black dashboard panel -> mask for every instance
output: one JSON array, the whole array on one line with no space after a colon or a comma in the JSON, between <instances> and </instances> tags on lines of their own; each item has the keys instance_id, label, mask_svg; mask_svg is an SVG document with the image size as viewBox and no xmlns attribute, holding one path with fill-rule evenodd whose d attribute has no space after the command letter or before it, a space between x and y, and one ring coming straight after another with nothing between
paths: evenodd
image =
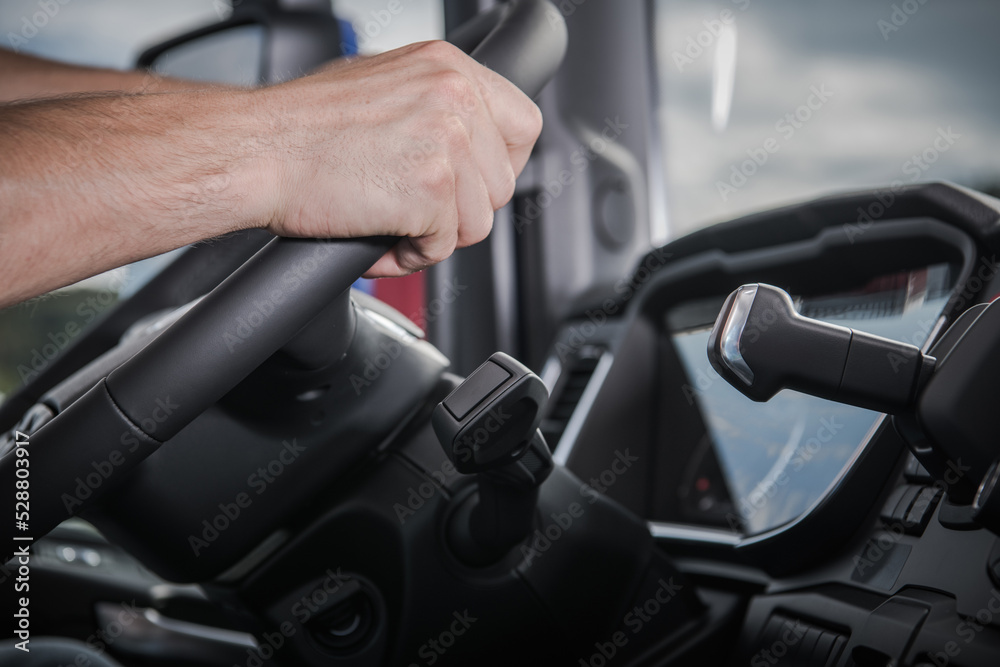
<instances>
[{"instance_id":1,"label":"black dashboard panel","mask_svg":"<svg viewBox=\"0 0 1000 667\"><path fill-rule=\"evenodd\" d=\"M677 459L683 472L673 496L666 495L654 510L652 520L727 528L743 534L759 534L797 519L824 496L879 422L878 413L786 390L765 403L754 403L722 379L706 360L707 338L725 297L683 302L666 312L665 336L681 366L681 375L687 380L679 386L685 402L700 413L687 417L706 426L695 442L681 442L674 438L664 444L679 452L691 452L686 460ZM941 263L928 267L873 277L863 288L844 293L793 298L799 314L924 347L942 324L940 318L955 286L958 266ZM661 375L663 396L676 394L675 375L670 368ZM764 332L769 324L763 320L752 325Z\"/></svg>"},{"instance_id":2,"label":"black dashboard panel","mask_svg":"<svg viewBox=\"0 0 1000 667\"><path fill-rule=\"evenodd\" d=\"M569 325L558 348L568 366L572 351L597 348L613 359L588 402L583 402L579 436L560 439L555 455L583 478L596 480L624 442L641 462L626 484L606 485L607 493L651 521L656 534L686 549L717 551L778 569L797 566L783 543L797 543L823 523L822 515L838 496L863 509L874 503L904 445L881 416L860 410L796 396L781 397L785 404L740 402L744 421L753 418L758 425L792 417L784 432L756 445L775 452L761 461L764 490L792 491L796 485L776 484L780 466L767 484L768 472L783 458L790 466L809 455L811 465L820 459L809 438L826 438L832 424L836 434L834 470L825 469L821 489L771 512L771 518L754 506L753 485L734 498L731 489L723 488L714 512L699 514L685 507L685 493L702 478L718 482L729 462L714 459L705 439L710 432L704 404L715 394L728 395L728 387L711 369L697 331L715 318L711 311L731 291L743 283L764 282L776 285L797 296L807 313L832 318L852 318L860 328L914 342L927 342L962 305L962 293L981 256L974 241L955 227L927 217L883 221L856 237L842 224L829 224L810 238L744 252L725 253L716 249L671 260L642 280L637 272L635 295L621 308L625 314L584 336L588 320ZM851 527L845 525L843 533L821 527L819 538L806 541L819 554L848 535ZM786 447L790 433L800 429L806 448ZM708 416L733 409L716 404ZM809 413L804 425L797 426L796 414ZM789 402L813 407L789 410ZM806 554L800 546L794 553L799 557Z\"/></svg>"},{"instance_id":3,"label":"black dashboard panel","mask_svg":"<svg viewBox=\"0 0 1000 667\"><path fill-rule=\"evenodd\" d=\"M994 665L1000 655L1000 540L971 520L968 508L954 504L912 456L886 416L877 414L821 402L803 406L797 396L762 404L729 402L724 382L710 371L703 338L724 297L741 284L763 281L792 293L803 315L828 319L927 348L965 310L999 295L1000 203L943 183L909 188L875 222L859 227L859 213L877 201L878 191L833 197L741 219L692 234L652 253L618 294L613 287L579 305L580 318L566 323L545 373L563 417L556 457L582 478L648 519L652 533L709 600L716 594L734 594L744 601L740 646L723 649L706 664L722 664L724 654L736 665ZM826 452L831 462L816 469L824 475L778 482L809 452L810 437L820 441L810 465ZM785 496L766 521L754 522L752 498L769 489ZM621 475L605 475L616 453L627 452L636 462ZM590 358L583 372L570 373L581 356ZM572 374L575 399L563 401Z\"/></svg>"}]
</instances>

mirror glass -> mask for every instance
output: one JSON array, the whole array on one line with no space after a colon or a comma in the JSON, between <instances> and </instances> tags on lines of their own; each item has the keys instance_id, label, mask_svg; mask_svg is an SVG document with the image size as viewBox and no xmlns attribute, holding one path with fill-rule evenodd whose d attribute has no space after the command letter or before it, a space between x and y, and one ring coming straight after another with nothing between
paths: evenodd
<instances>
[{"instance_id":1,"label":"mirror glass","mask_svg":"<svg viewBox=\"0 0 1000 667\"><path fill-rule=\"evenodd\" d=\"M152 70L160 74L196 80L252 87L260 82L262 58L266 36L265 28L261 25L251 24L220 31L169 49L159 56L153 64Z\"/></svg>"}]
</instances>

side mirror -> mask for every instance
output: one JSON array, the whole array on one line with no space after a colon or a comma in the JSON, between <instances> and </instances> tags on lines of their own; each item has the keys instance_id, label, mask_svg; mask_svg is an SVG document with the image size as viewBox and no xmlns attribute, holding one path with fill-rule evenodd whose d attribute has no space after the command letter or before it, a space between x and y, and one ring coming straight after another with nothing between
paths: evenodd
<instances>
[{"instance_id":1,"label":"side mirror","mask_svg":"<svg viewBox=\"0 0 1000 667\"><path fill-rule=\"evenodd\" d=\"M354 52L354 36L348 24L342 24L333 16L330 0L233 0L233 13L224 20L192 31L149 48L138 57L138 66L162 74L198 80L249 86L276 83L297 77L332 59Z\"/></svg>"}]
</instances>

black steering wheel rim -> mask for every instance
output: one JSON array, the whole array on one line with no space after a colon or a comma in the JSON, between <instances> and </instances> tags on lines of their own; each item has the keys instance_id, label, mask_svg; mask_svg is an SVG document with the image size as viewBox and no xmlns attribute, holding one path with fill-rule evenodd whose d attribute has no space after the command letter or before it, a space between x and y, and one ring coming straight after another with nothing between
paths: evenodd
<instances>
[{"instance_id":1,"label":"black steering wheel rim","mask_svg":"<svg viewBox=\"0 0 1000 667\"><path fill-rule=\"evenodd\" d=\"M397 241L392 236L348 239L275 238L185 313L175 323L32 435L32 485L35 502L29 535L39 537L99 499L110 483L70 509L59 500L75 485L77 475L127 439L135 444L115 470L122 477L215 403L290 340L340 296ZM471 56L513 82L529 96L535 96L556 71L565 53L568 36L562 14L547 0L513 0L475 18L455 34L454 41L467 50L474 43ZM16 469L14 455L0 459L0 484L14 489ZM155 420L148 418L166 395L173 398L171 413ZM11 526L11 536L26 537Z\"/></svg>"}]
</instances>

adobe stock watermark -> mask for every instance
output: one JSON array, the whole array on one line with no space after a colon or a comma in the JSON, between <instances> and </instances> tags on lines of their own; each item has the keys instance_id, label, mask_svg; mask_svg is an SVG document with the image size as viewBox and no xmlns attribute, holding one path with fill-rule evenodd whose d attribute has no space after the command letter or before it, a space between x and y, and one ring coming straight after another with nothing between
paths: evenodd
<instances>
[{"instance_id":1,"label":"adobe stock watermark","mask_svg":"<svg viewBox=\"0 0 1000 667\"><path fill-rule=\"evenodd\" d=\"M875 566L892 551L896 544L900 542L906 533L907 525L902 522L896 521L884 526L884 531L868 541L860 554L853 557L855 575L862 578L868 569ZM940 490L939 494L921 494L914 503L918 514L922 514L921 509L917 503L928 505L947 493L947 489L964 478L971 467L964 465L960 459L953 461L948 459L942 479L936 479L930 488Z\"/></svg>"},{"instance_id":2,"label":"adobe stock watermark","mask_svg":"<svg viewBox=\"0 0 1000 667\"><path fill-rule=\"evenodd\" d=\"M120 469L132 467L127 465L131 454L135 454L142 443L137 435L131 431L125 431L120 435L119 443L122 447L109 450L106 457L91 462L91 471L75 478L76 485L72 493L62 492L61 499L68 515L72 515ZM147 416L137 421L138 425L146 435L153 437L161 424L169 418L181 405L172 401L170 396L155 399L153 406Z\"/></svg>"},{"instance_id":3,"label":"adobe stock watermark","mask_svg":"<svg viewBox=\"0 0 1000 667\"><path fill-rule=\"evenodd\" d=\"M361 370L350 375L348 379L356 395L360 396L365 389L372 386L403 352L403 347L411 343L410 339L405 338L401 341L389 340L379 343L378 351L365 360ZM447 306L455 303L468 286L453 278L448 278L437 296L426 303L417 314L408 318L422 329L435 320L444 312Z\"/></svg>"},{"instance_id":4,"label":"adobe stock watermark","mask_svg":"<svg viewBox=\"0 0 1000 667\"><path fill-rule=\"evenodd\" d=\"M933 318L926 318L916 323L915 328L911 334L902 336L900 342L912 345L920 350L929 338L934 326L937 321ZM899 354L893 351L886 352L886 358L893 371L894 374L898 374L900 369L908 366L917 359L911 357L907 357Z\"/></svg>"},{"instance_id":5,"label":"adobe stock watermark","mask_svg":"<svg viewBox=\"0 0 1000 667\"><path fill-rule=\"evenodd\" d=\"M752 667L767 667L778 664L784 657L790 653L806 634L808 627L797 620L790 620L783 623L784 632L768 646L760 650L752 656L750 663Z\"/></svg>"},{"instance_id":6,"label":"adobe stock watermark","mask_svg":"<svg viewBox=\"0 0 1000 667\"><path fill-rule=\"evenodd\" d=\"M325 611L325 606L342 588L346 584L354 579L348 574L344 574L338 566L335 570L327 568L324 579L291 605L289 611L300 625L304 625L318 613ZM296 634L298 628L290 619L279 623L275 620L271 631L256 633L257 646L245 650L246 658L242 664L246 667L261 667L273 658L286 642Z\"/></svg>"},{"instance_id":7,"label":"adobe stock watermark","mask_svg":"<svg viewBox=\"0 0 1000 667\"><path fill-rule=\"evenodd\" d=\"M120 602L120 610L99 629L87 637L85 642L88 647L99 655L105 653L110 646L137 620L142 616L142 612L137 608L137 602L133 599L130 603ZM78 658L73 664L85 665L90 663L81 663Z\"/></svg>"},{"instance_id":8,"label":"adobe stock watermark","mask_svg":"<svg viewBox=\"0 0 1000 667\"><path fill-rule=\"evenodd\" d=\"M440 469L430 473L431 480L423 482L415 487L408 487L405 502L394 503L393 509L401 526L440 491L446 488L447 481L459 473L452 462L446 459ZM460 461L465 462L471 458L473 452L469 450L463 450L458 453Z\"/></svg>"},{"instance_id":9,"label":"adobe stock watermark","mask_svg":"<svg viewBox=\"0 0 1000 667\"><path fill-rule=\"evenodd\" d=\"M681 387L681 391L689 406L693 406L696 402L696 397L705 395L716 382L721 379L717 372L707 362L704 367L697 370L692 378L687 378L695 383L686 382Z\"/></svg>"},{"instance_id":10,"label":"adobe stock watermark","mask_svg":"<svg viewBox=\"0 0 1000 667\"><path fill-rule=\"evenodd\" d=\"M404 175L410 175L417 171L417 177L422 177L426 174L438 174L442 172L427 169L428 161L441 152L443 148L453 144L456 137L463 141L468 138L456 123L436 123L428 132L405 149L401 157L400 171ZM457 112L456 117L463 120L470 118L480 107L480 99L488 99L498 87L502 85L502 79L494 78L487 83L476 88L465 84L456 84L443 88L440 92L453 103L450 107Z\"/></svg>"},{"instance_id":11,"label":"adobe stock watermark","mask_svg":"<svg viewBox=\"0 0 1000 667\"><path fill-rule=\"evenodd\" d=\"M990 597L986 605L978 610L975 615L959 622L956 626L954 632L959 641L951 640L945 643L941 651L927 654L926 658L937 667L945 667L961 654L964 648L971 644L985 628L989 627L1000 612L1000 592L995 588L991 588ZM961 661L960 664L967 664Z\"/></svg>"},{"instance_id":12,"label":"adobe stock watermark","mask_svg":"<svg viewBox=\"0 0 1000 667\"><path fill-rule=\"evenodd\" d=\"M272 631L256 633L257 646L246 650L246 659L243 663L245 667L263 667L264 663L270 661L284 645L286 641L295 635L297 627L290 621L284 621Z\"/></svg>"},{"instance_id":13,"label":"adobe stock watermark","mask_svg":"<svg viewBox=\"0 0 1000 667\"><path fill-rule=\"evenodd\" d=\"M570 168L561 170L555 177L543 183L540 191L534 197L524 198L522 211L515 211L513 218L515 232L520 233L540 218L543 211L549 207L590 168L591 164L613 144L617 142L625 131L629 129L630 124L621 120L617 114L613 120L610 116L605 118L605 124L600 133L590 139L585 143L578 144L569 157Z\"/></svg>"},{"instance_id":14,"label":"adobe stock watermark","mask_svg":"<svg viewBox=\"0 0 1000 667\"><path fill-rule=\"evenodd\" d=\"M926 172L946 153L951 149L962 135L952 130L951 126L944 127L938 126L936 130L936 135L926 147L903 162L900 168L902 175L909 176L908 183L915 183L925 176ZM898 179L891 182L889 186L876 191L875 200L866 207L858 207L856 221L852 223L844 223L843 227L849 242L853 244L857 238L863 234L888 212L895 203L898 195L905 185L904 180Z\"/></svg>"},{"instance_id":15,"label":"adobe stock watermark","mask_svg":"<svg viewBox=\"0 0 1000 667\"><path fill-rule=\"evenodd\" d=\"M452 614L453 619L448 626L436 636L428 639L418 650L417 654L423 660L423 664L429 666L434 665L472 626L479 619L470 614L469 609L459 612L455 610ZM420 663L410 663L409 667L420 667Z\"/></svg>"},{"instance_id":16,"label":"adobe stock watermark","mask_svg":"<svg viewBox=\"0 0 1000 667\"><path fill-rule=\"evenodd\" d=\"M550 512L549 522L544 527L535 530L527 542L520 547L525 567L529 567L552 548L562 537L586 513L586 506L577 501L568 505L564 512ZM615 457L609 467L579 487L579 494L590 505L595 504L602 494L617 483L619 479L629 471L639 458L630 454L628 448L615 451Z\"/></svg>"},{"instance_id":17,"label":"adobe stock watermark","mask_svg":"<svg viewBox=\"0 0 1000 667\"><path fill-rule=\"evenodd\" d=\"M605 641L599 641L594 643L595 652L586 658L580 658L578 663L579 667L605 667L621 650L627 646L631 638L637 635L674 599L683 591L684 585L673 582L673 576L665 580L661 578L657 581L658 587L652 595L641 604L635 606L623 617L622 622L629 632L620 630L615 632Z\"/></svg>"},{"instance_id":18,"label":"adobe stock watermark","mask_svg":"<svg viewBox=\"0 0 1000 667\"><path fill-rule=\"evenodd\" d=\"M791 481L792 475L801 471L821 450L824 445L832 441L845 425L838 421L836 415L820 418L818 427L813 435L786 454L781 455L776 463L764 478L760 480L746 496L740 499L738 506L739 515L727 511L726 520L731 530L740 533L745 525L757 515L779 491Z\"/></svg>"},{"instance_id":19,"label":"adobe stock watermark","mask_svg":"<svg viewBox=\"0 0 1000 667\"><path fill-rule=\"evenodd\" d=\"M336 241L325 241L317 240L311 243L311 252L285 271L278 280L276 286L256 299L245 314L237 316L222 334L222 338L229 352L234 353L273 317L279 306L288 298L307 286L309 280L328 258L337 252L338 246Z\"/></svg>"},{"instance_id":20,"label":"adobe stock watermark","mask_svg":"<svg viewBox=\"0 0 1000 667\"><path fill-rule=\"evenodd\" d=\"M817 112L834 96L834 91L830 90L826 84L811 85L808 95L803 103L777 120L774 126L775 132L781 137L770 136L757 146L746 149L747 159L730 165L730 175L726 181L717 180L715 185L721 200L725 202L756 175L782 147L792 140L796 133L812 120Z\"/></svg>"},{"instance_id":21,"label":"adobe stock watermark","mask_svg":"<svg viewBox=\"0 0 1000 667\"><path fill-rule=\"evenodd\" d=\"M956 290L944 308L943 313L951 310L962 312L970 302L974 301L977 294L987 285L993 281L1000 269L995 253L989 257L980 256L975 272L971 275L962 286L960 290Z\"/></svg>"},{"instance_id":22,"label":"adobe stock watermark","mask_svg":"<svg viewBox=\"0 0 1000 667\"><path fill-rule=\"evenodd\" d=\"M381 341L378 346L379 351L365 360L360 374L352 373L348 378L356 396L360 396L365 388L369 387L381 377L382 373L390 367L394 361L402 355L403 344L396 340Z\"/></svg>"},{"instance_id":23,"label":"adobe stock watermark","mask_svg":"<svg viewBox=\"0 0 1000 667\"><path fill-rule=\"evenodd\" d=\"M438 295L429 301L416 313L411 315L409 319L422 329L426 329L427 325L437 320L445 311L448 306L455 303L462 294L468 289L468 285L463 285L455 277L449 277L441 288Z\"/></svg>"},{"instance_id":24,"label":"adobe stock watermark","mask_svg":"<svg viewBox=\"0 0 1000 667\"><path fill-rule=\"evenodd\" d=\"M900 30L921 7L926 4L928 0L904 0L902 3L891 5L891 11L888 18L881 18L876 22L876 26L879 30L884 40L889 41L891 35Z\"/></svg>"},{"instance_id":25,"label":"adobe stock watermark","mask_svg":"<svg viewBox=\"0 0 1000 667\"><path fill-rule=\"evenodd\" d=\"M458 473L451 460L446 460L439 471L430 472L431 480L423 482L415 487L408 487L406 501L393 504L393 509L401 525L423 507L429 500L446 487L447 480ZM486 417L477 428L463 435L462 442L463 446L455 449L455 455L461 464L468 462L481 447L485 446L512 416L502 405L489 411Z\"/></svg>"},{"instance_id":26,"label":"adobe stock watermark","mask_svg":"<svg viewBox=\"0 0 1000 667\"><path fill-rule=\"evenodd\" d=\"M306 448L294 439L290 441L284 440L280 451L271 461L259 467L247 477L246 486L253 491L253 495L247 491L240 491L228 502L220 502L218 506L219 512L212 517L203 519L201 523L201 530L199 534L191 533L188 537L188 543L193 553L197 557L243 516L245 510L253 504L255 497L265 493L286 470L297 461Z\"/></svg>"},{"instance_id":27,"label":"adobe stock watermark","mask_svg":"<svg viewBox=\"0 0 1000 667\"><path fill-rule=\"evenodd\" d=\"M758 308L749 319L740 340L741 349L758 341L761 334L766 333L779 319L778 311L770 307L762 309ZM705 395L720 377L710 364L706 363L703 367L697 370L692 377L686 378L690 380L681 386L681 390L689 406L695 405L696 397Z\"/></svg>"},{"instance_id":28,"label":"adobe stock watermark","mask_svg":"<svg viewBox=\"0 0 1000 667\"><path fill-rule=\"evenodd\" d=\"M864 577L869 568L874 567L886 557L902 539L905 534L905 528L901 522L894 522L885 526L884 530L868 541L862 550L861 554L853 557L855 577Z\"/></svg>"},{"instance_id":29,"label":"adobe stock watermark","mask_svg":"<svg viewBox=\"0 0 1000 667\"><path fill-rule=\"evenodd\" d=\"M558 14L548 13L547 16L550 25L555 26L560 17L568 17L574 14L580 6L584 5L589 0L551 0L558 10Z\"/></svg>"},{"instance_id":30,"label":"adobe stock watermark","mask_svg":"<svg viewBox=\"0 0 1000 667\"><path fill-rule=\"evenodd\" d=\"M317 613L322 611L329 600L340 591L345 584L352 580L351 576L343 574L339 566L335 571L328 568L324 580L292 605L290 610L297 622L304 625Z\"/></svg>"},{"instance_id":31,"label":"adobe stock watermark","mask_svg":"<svg viewBox=\"0 0 1000 667\"><path fill-rule=\"evenodd\" d=\"M108 272L109 282L94 294L90 294L80 299L73 311L75 316L69 319L58 328L47 333L43 342L29 351L27 361L17 364L16 369L22 383L26 383L39 375L82 333L91 322L118 302L118 295L129 282L129 271L126 267ZM46 296L30 300L23 305L30 308L44 298L59 298L50 296Z\"/></svg>"},{"instance_id":32,"label":"adobe stock watermark","mask_svg":"<svg viewBox=\"0 0 1000 667\"><path fill-rule=\"evenodd\" d=\"M20 29L16 32L7 32L7 40L10 47L13 51L18 52L24 47L59 14L63 6L67 5L73 0L37 0L36 4L38 10L29 15L22 16Z\"/></svg>"},{"instance_id":33,"label":"adobe stock watermark","mask_svg":"<svg viewBox=\"0 0 1000 667\"><path fill-rule=\"evenodd\" d=\"M672 255L661 247L655 249L646 256L631 276L621 279L614 285L613 290L618 297L608 297L601 304L600 308L589 309L584 312L585 320L570 324L566 338L556 342L554 349L560 360L564 363L573 355L586 345L597 332L632 299L639 289L652 278L658 268L664 266Z\"/></svg>"},{"instance_id":34,"label":"adobe stock watermark","mask_svg":"<svg viewBox=\"0 0 1000 667\"><path fill-rule=\"evenodd\" d=\"M682 48L673 50L670 55L678 71L683 73L685 67L692 65L714 45L727 27L735 23L736 15L731 9L722 9L716 17L702 20L703 29L695 34L689 34L684 41ZM741 11L745 11L751 4L750 0L732 0L733 4Z\"/></svg>"}]
</instances>

